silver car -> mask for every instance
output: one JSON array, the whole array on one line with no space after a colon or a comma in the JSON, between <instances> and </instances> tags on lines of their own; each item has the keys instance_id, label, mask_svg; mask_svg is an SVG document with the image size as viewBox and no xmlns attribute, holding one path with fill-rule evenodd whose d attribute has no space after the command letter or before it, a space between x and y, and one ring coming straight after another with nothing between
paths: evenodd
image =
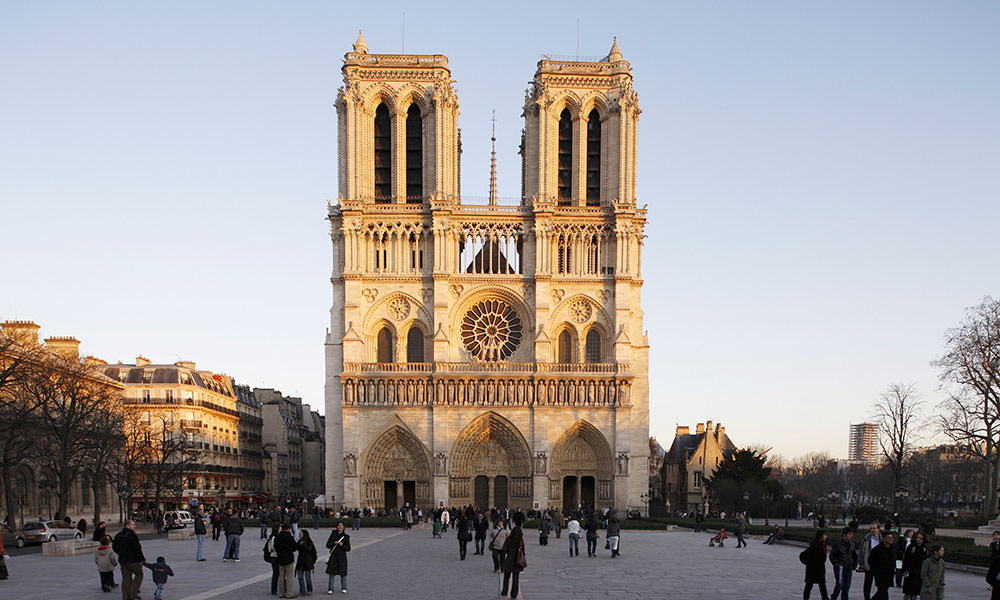
<instances>
[{"instance_id":1,"label":"silver car","mask_svg":"<svg viewBox=\"0 0 1000 600\"><path fill-rule=\"evenodd\" d=\"M42 543L51 541L81 539L83 538L82 533L72 525L61 521L33 521L25 524L23 530L24 539L26 543Z\"/></svg>"}]
</instances>

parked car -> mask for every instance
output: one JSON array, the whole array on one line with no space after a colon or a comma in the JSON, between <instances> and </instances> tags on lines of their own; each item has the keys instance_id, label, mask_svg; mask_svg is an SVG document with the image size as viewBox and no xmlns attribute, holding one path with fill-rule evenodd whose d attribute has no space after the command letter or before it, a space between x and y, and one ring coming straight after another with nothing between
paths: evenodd
<instances>
[{"instance_id":1,"label":"parked car","mask_svg":"<svg viewBox=\"0 0 1000 600\"><path fill-rule=\"evenodd\" d=\"M4 547L9 547L22 548L26 543L24 535L21 531L10 529L7 525L0 523L0 536L2 536Z\"/></svg>"},{"instance_id":2,"label":"parked car","mask_svg":"<svg viewBox=\"0 0 1000 600\"><path fill-rule=\"evenodd\" d=\"M193 525L194 521L193 515L189 511L183 510L179 510L177 511L168 511L164 513L164 528L168 530L182 528Z\"/></svg>"},{"instance_id":3,"label":"parked car","mask_svg":"<svg viewBox=\"0 0 1000 600\"><path fill-rule=\"evenodd\" d=\"M61 521L33 521L25 524L23 529L24 539L26 543L42 543L52 541L79 539L83 539L83 534L72 525Z\"/></svg>"}]
</instances>

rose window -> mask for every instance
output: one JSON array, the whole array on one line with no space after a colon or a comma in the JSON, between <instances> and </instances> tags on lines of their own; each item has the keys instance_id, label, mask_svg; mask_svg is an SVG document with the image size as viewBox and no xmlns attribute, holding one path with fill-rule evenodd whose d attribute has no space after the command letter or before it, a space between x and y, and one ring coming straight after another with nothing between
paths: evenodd
<instances>
[{"instance_id":1,"label":"rose window","mask_svg":"<svg viewBox=\"0 0 1000 600\"><path fill-rule=\"evenodd\" d=\"M590 319L592 312L592 308L588 302L578 300L571 305L569 309L573 320L579 323L583 323L589 319Z\"/></svg>"},{"instance_id":2,"label":"rose window","mask_svg":"<svg viewBox=\"0 0 1000 600\"><path fill-rule=\"evenodd\" d=\"M518 347L522 339L523 327L520 319L515 310L506 302L499 300L485 300L473 306L464 316L461 327L462 340L467 350L477 359L485 361L495 361L507 359Z\"/></svg>"}]
</instances>

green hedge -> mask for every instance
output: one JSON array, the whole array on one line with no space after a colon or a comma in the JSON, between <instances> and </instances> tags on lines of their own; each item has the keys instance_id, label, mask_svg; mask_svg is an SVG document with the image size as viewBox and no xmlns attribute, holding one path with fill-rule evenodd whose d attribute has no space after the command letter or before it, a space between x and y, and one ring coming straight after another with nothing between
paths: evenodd
<instances>
[{"instance_id":1,"label":"green hedge","mask_svg":"<svg viewBox=\"0 0 1000 600\"><path fill-rule=\"evenodd\" d=\"M402 527L401 520L397 517L363 517L361 520L361 527ZM348 528L352 527L353 520L350 516L339 518L321 518L320 522L320 526L324 528L334 528L338 522L343 521ZM313 527L313 517L302 517L299 522L300 528L309 528ZM246 519L242 522L246 528L259 527L261 522L257 519ZM289 522L286 517L285 522Z\"/></svg>"}]
</instances>

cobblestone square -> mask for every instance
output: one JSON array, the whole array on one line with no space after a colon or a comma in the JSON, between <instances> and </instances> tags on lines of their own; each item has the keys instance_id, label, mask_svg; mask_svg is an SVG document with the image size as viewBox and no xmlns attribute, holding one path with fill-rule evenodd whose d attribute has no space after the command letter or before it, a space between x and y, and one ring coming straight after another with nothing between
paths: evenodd
<instances>
[{"instance_id":1,"label":"cobblestone square","mask_svg":"<svg viewBox=\"0 0 1000 600\"><path fill-rule=\"evenodd\" d=\"M580 557L569 558L566 534L560 540L550 535L548 547L539 547L537 534L526 530L527 569L522 575L522 597L532 600L662 598L695 600L801 598L803 571L797 559L799 548L788 546L767 546L753 539L747 549L707 547L708 535L689 532L623 531L620 558L612 559L600 540L598 558L586 558L585 546ZM430 529L423 525L409 532L373 528L351 533L353 549L349 556L349 597L377 599L400 598L433 600L498 597L499 585L489 555L475 556L470 542L468 558L461 562L453 530L442 539L432 539ZM195 541L143 540L147 560L163 554L176 573L165 588L164 600L242 600L270 598L270 566L262 561L262 544L255 530L248 529L242 538L241 563L221 562L224 543L206 540L206 562L195 562ZM93 556L44 557L40 554L16 554L9 564L11 579L0 583L0 597L5 600L98 599L120 598L120 588L108 594L101 592ZM990 597L988 588L981 576L947 571L947 599L968 600ZM315 595L325 594L327 577L320 563L314 574ZM152 598L153 586L147 569L142 591L144 599ZM850 597L861 598L861 578L856 578ZM322 546L331 530L325 529L313 536ZM890 598L901 599L901 591L893 588Z\"/></svg>"}]
</instances>

